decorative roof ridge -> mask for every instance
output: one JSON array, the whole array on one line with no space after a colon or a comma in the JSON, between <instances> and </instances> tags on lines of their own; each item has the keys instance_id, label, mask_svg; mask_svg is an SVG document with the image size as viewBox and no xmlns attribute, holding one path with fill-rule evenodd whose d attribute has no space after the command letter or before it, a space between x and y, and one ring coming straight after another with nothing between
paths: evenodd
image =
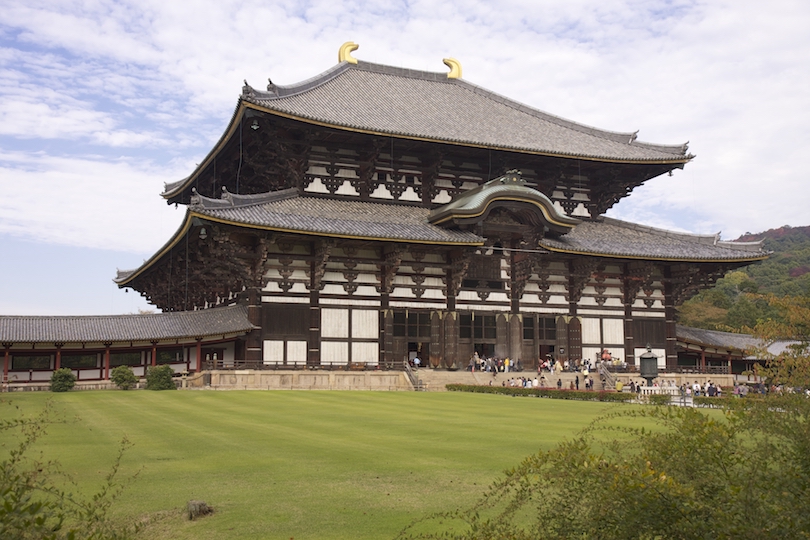
<instances>
[{"instance_id":1,"label":"decorative roof ridge","mask_svg":"<svg viewBox=\"0 0 810 540\"><path fill-rule=\"evenodd\" d=\"M719 232L714 234L702 234L674 231L640 224L621 220L605 216L601 216L591 220L597 222L602 222L629 229L656 234L666 237L673 238L685 238L693 241L697 240L701 244L709 245L742 251L757 252L762 251L762 241L750 242L743 242L721 241Z\"/></svg>"},{"instance_id":2,"label":"decorative roof ridge","mask_svg":"<svg viewBox=\"0 0 810 540\"><path fill-rule=\"evenodd\" d=\"M448 78L447 72L431 72L387 65L358 60L356 64L344 61L321 73L302 82L283 86L270 83L267 92L257 90L244 83L242 98L248 101L278 99L304 93L336 78L351 69L386 75L416 79L447 84L456 84L472 92L529 115L551 122L564 128L620 143L639 146L672 154L692 158L692 155L687 156L688 142L680 145L661 145L637 141L638 129L634 132L618 132L599 128L576 122L541 110L517 101L460 78Z\"/></svg>"},{"instance_id":3,"label":"decorative roof ridge","mask_svg":"<svg viewBox=\"0 0 810 540\"><path fill-rule=\"evenodd\" d=\"M562 214L555 208L551 200L543 193L526 185L518 170L512 170L501 176L486 182L480 186L465 192L452 201L431 211L428 217L430 223L436 225L452 223L456 220L479 219L488 213L491 205L506 200L531 204L540 210L543 215L546 226L554 232L564 234L580 223L579 219Z\"/></svg>"},{"instance_id":4,"label":"decorative roof ridge","mask_svg":"<svg viewBox=\"0 0 810 540\"><path fill-rule=\"evenodd\" d=\"M298 192L297 188L287 188L287 189L255 194L237 194L229 192L223 185L220 199L209 198L198 193L195 188L192 188L192 194L189 206L192 209L204 209L227 208L253 206L270 202L292 198L298 196Z\"/></svg>"}]
</instances>

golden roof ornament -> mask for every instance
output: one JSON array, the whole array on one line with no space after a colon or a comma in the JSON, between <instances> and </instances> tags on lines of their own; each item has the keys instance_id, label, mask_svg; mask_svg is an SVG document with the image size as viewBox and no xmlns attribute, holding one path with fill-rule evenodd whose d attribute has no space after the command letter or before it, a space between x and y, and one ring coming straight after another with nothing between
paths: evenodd
<instances>
[{"instance_id":1,"label":"golden roof ornament","mask_svg":"<svg viewBox=\"0 0 810 540\"><path fill-rule=\"evenodd\" d=\"M458 78L462 78L462 70L461 65L459 61L453 58L444 58L443 63L449 67L450 71L447 76L449 79Z\"/></svg>"},{"instance_id":2,"label":"golden roof ornament","mask_svg":"<svg viewBox=\"0 0 810 540\"><path fill-rule=\"evenodd\" d=\"M356 64L359 62L350 54L359 48L359 45L349 40L339 47L338 58L339 63L346 62Z\"/></svg>"}]
</instances>

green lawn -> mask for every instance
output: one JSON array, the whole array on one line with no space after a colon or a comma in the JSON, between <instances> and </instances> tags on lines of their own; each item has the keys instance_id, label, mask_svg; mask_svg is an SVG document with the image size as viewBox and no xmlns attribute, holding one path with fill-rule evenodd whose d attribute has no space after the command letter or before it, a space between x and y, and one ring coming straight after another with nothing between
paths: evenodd
<instances>
[{"instance_id":1,"label":"green lawn","mask_svg":"<svg viewBox=\"0 0 810 540\"><path fill-rule=\"evenodd\" d=\"M125 434L134 445L124 458L124 473L142 472L114 507L116 516L147 521L141 538L203 539L244 538L320 539L325 538L390 538L415 518L436 510L447 510L470 504L506 469L540 448L547 449L574 433L603 411L624 405L459 393L286 391L165 391L91 391L87 392L12 394L6 396L25 411L36 412L50 398L71 422L50 426L47 436L36 445L47 457L56 458L88 492L100 484L114 457L120 440ZM215 508L216 514L194 522L185 521L182 510L189 499L202 499ZM0 415L13 415L11 407L0 407Z\"/></svg>"}]
</instances>

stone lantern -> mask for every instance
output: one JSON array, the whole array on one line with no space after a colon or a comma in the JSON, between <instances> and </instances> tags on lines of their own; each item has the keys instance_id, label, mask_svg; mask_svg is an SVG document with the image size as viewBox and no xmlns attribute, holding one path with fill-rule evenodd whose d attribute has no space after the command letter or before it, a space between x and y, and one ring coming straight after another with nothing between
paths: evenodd
<instances>
[{"instance_id":1,"label":"stone lantern","mask_svg":"<svg viewBox=\"0 0 810 540\"><path fill-rule=\"evenodd\" d=\"M652 352L649 343L647 346L647 351L639 357L640 373L641 377L647 380L647 386L652 386L654 379L658 377L658 356Z\"/></svg>"}]
</instances>

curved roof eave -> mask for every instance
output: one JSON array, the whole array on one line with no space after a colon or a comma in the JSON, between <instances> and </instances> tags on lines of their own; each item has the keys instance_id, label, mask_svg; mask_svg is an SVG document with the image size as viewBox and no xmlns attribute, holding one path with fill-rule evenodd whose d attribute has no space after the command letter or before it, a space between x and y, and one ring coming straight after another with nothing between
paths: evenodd
<instances>
[{"instance_id":1,"label":"curved roof eave","mask_svg":"<svg viewBox=\"0 0 810 540\"><path fill-rule=\"evenodd\" d=\"M640 254L628 254L614 253L569 249L565 249L552 246L546 245L541 241L539 246L551 252L582 256L588 256L626 260L641 260L680 263L751 263L767 259L769 255L762 255L754 257L742 258L705 258L683 257L669 257L655 256Z\"/></svg>"}]
</instances>

